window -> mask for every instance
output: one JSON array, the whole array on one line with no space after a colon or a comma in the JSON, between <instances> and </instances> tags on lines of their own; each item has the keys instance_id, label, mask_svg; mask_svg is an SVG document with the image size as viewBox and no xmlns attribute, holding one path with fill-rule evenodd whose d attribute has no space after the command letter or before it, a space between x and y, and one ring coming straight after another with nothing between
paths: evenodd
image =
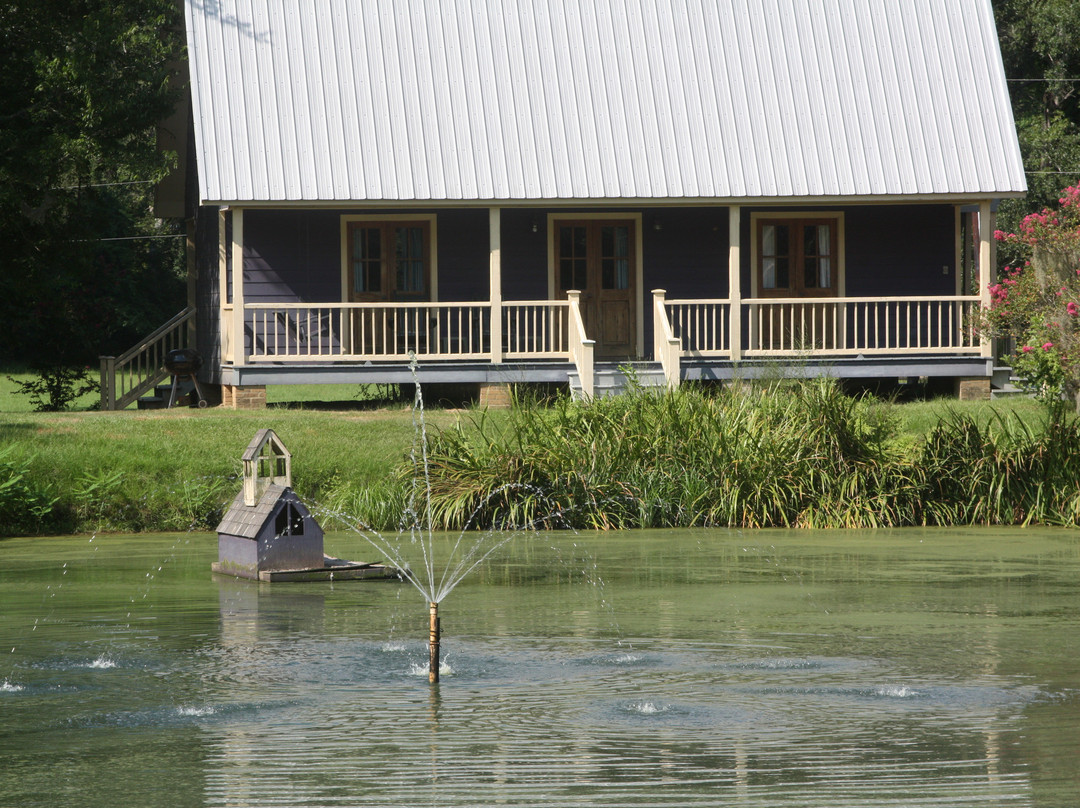
<instances>
[{"instance_id":1,"label":"window","mask_svg":"<svg viewBox=\"0 0 1080 808\"><path fill-rule=\"evenodd\" d=\"M278 536L300 536L304 535L304 518L300 511L290 502L286 502L276 516L275 525L275 534Z\"/></svg>"},{"instance_id":2,"label":"window","mask_svg":"<svg viewBox=\"0 0 1080 808\"><path fill-rule=\"evenodd\" d=\"M354 220L347 223L345 250L346 281L349 301L385 301L430 300L431 273L431 221L424 219L415 221L373 220Z\"/></svg>"},{"instance_id":3,"label":"window","mask_svg":"<svg viewBox=\"0 0 1080 808\"><path fill-rule=\"evenodd\" d=\"M834 217L815 218L757 218L757 258L756 277L758 293L763 295L801 297L824 297L837 295L839 269L838 256L839 220Z\"/></svg>"}]
</instances>

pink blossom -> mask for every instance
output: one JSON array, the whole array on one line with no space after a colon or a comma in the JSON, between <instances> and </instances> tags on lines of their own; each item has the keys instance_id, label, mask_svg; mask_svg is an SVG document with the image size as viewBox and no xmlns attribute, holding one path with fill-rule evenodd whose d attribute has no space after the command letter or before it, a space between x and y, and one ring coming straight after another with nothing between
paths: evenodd
<instances>
[{"instance_id":1,"label":"pink blossom","mask_svg":"<svg viewBox=\"0 0 1080 808\"><path fill-rule=\"evenodd\" d=\"M1029 353L1033 350L1031 346L1023 346L1022 349L1023 353Z\"/></svg>"},{"instance_id":2,"label":"pink blossom","mask_svg":"<svg viewBox=\"0 0 1080 808\"><path fill-rule=\"evenodd\" d=\"M1053 343L1048 341L1042 345L1042 349L1045 351L1050 351L1053 347Z\"/></svg>"},{"instance_id":3,"label":"pink blossom","mask_svg":"<svg viewBox=\"0 0 1080 808\"><path fill-rule=\"evenodd\" d=\"M1066 306L1068 314L1075 317L1080 313L1080 307L1078 307L1076 302L1070 301Z\"/></svg>"}]
</instances>

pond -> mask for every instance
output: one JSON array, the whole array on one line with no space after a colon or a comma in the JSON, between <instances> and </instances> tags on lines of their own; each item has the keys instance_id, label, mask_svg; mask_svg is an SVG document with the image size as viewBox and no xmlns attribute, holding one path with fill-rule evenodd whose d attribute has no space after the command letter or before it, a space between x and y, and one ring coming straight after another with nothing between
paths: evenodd
<instances>
[{"instance_id":1,"label":"pond","mask_svg":"<svg viewBox=\"0 0 1080 808\"><path fill-rule=\"evenodd\" d=\"M1080 803L1080 533L1049 529L934 530L869 532L703 531L535 534L514 540L463 581L442 604L444 674L436 687L427 682L427 604L404 582L259 583L212 576L217 537L204 534L4 540L0 544L0 805L85 806L661 806L1060 806ZM331 533L326 550L356 560L373 560L355 538Z\"/></svg>"}]
</instances>

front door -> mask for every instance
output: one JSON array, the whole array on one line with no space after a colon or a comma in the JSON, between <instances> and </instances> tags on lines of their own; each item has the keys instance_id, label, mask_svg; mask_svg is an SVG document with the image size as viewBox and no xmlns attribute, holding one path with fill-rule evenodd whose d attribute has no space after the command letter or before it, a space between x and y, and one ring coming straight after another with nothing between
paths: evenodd
<instances>
[{"instance_id":1,"label":"front door","mask_svg":"<svg viewBox=\"0 0 1080 808\"><path fill-rule=\"evenodd\" d=\"M348 302L421 302L430 300L430 268L431 262L430 225L429 221L394 221L371 220L350 222L348 226ZM407 308L356 309L352 317L353 353L364 355L393 353L402 354L412 351L423 354L427 349L427 318L424 311Z\"/></svg>"},{"instance_id":2,"label":"front door","mask_svg":"<svg viewBox=\"0 0 1080 808\"><path fill-rule=\"evenodd\" d=\"M581 291L582 314L588 336L596 341L595 356L603 358L627 358L636 355L636 259L634 254L635 234L633 220L586 219L582 220L558 220L554 226L555 284L559 297L565 297L569 290Z\"/></svg>"},{"instance_id":3,"label":"front door","mask_svg":"<svg viewBox=\"0 0 1080 808\"><path fill-rule=\"evenodd\" d=\"M835 298L838 290L837 275L837 219L788 218L766 219L757 219L758 266L757 271L757 288L761 298ZM839 340L836 306L831 302L779 302L759 308L761 321L757 336L761 347L789 351L834 348Z\"/></svg>"}]
</instances>

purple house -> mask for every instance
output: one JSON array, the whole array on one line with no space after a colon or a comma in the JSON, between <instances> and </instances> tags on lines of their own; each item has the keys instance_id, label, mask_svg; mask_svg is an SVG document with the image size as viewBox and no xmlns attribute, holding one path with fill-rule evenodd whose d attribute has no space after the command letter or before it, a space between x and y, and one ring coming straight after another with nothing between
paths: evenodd
<instances>
[{"instance_id":1,"label":"purple house","mask_svg":"<svg viewBox=\"0 0 1080 808\"><path fill-rule=\"evenodd\" d=\"M186 1L190 101L171 125L183 157L182 173L161 188L161 208L190 222L192 300L172 331L193 329L206 383L219 385L226 405L258 405L270 384L407 381L413 354L423 381L479 385L482 397L510 383L561 382L587 397L602 394L630 361L641 377L676 385L685 380L748 378L778 370L862 379L932 378L956 380L965 393L988 394L993 374L993 350L971 328L995 270L992 235L997 202L1027 189L989 0L919 0L909 3L703 0L328 0L315 4L254 0ZM138 385L113 382L113 402Z\"/></svg>"}]
</instances>

